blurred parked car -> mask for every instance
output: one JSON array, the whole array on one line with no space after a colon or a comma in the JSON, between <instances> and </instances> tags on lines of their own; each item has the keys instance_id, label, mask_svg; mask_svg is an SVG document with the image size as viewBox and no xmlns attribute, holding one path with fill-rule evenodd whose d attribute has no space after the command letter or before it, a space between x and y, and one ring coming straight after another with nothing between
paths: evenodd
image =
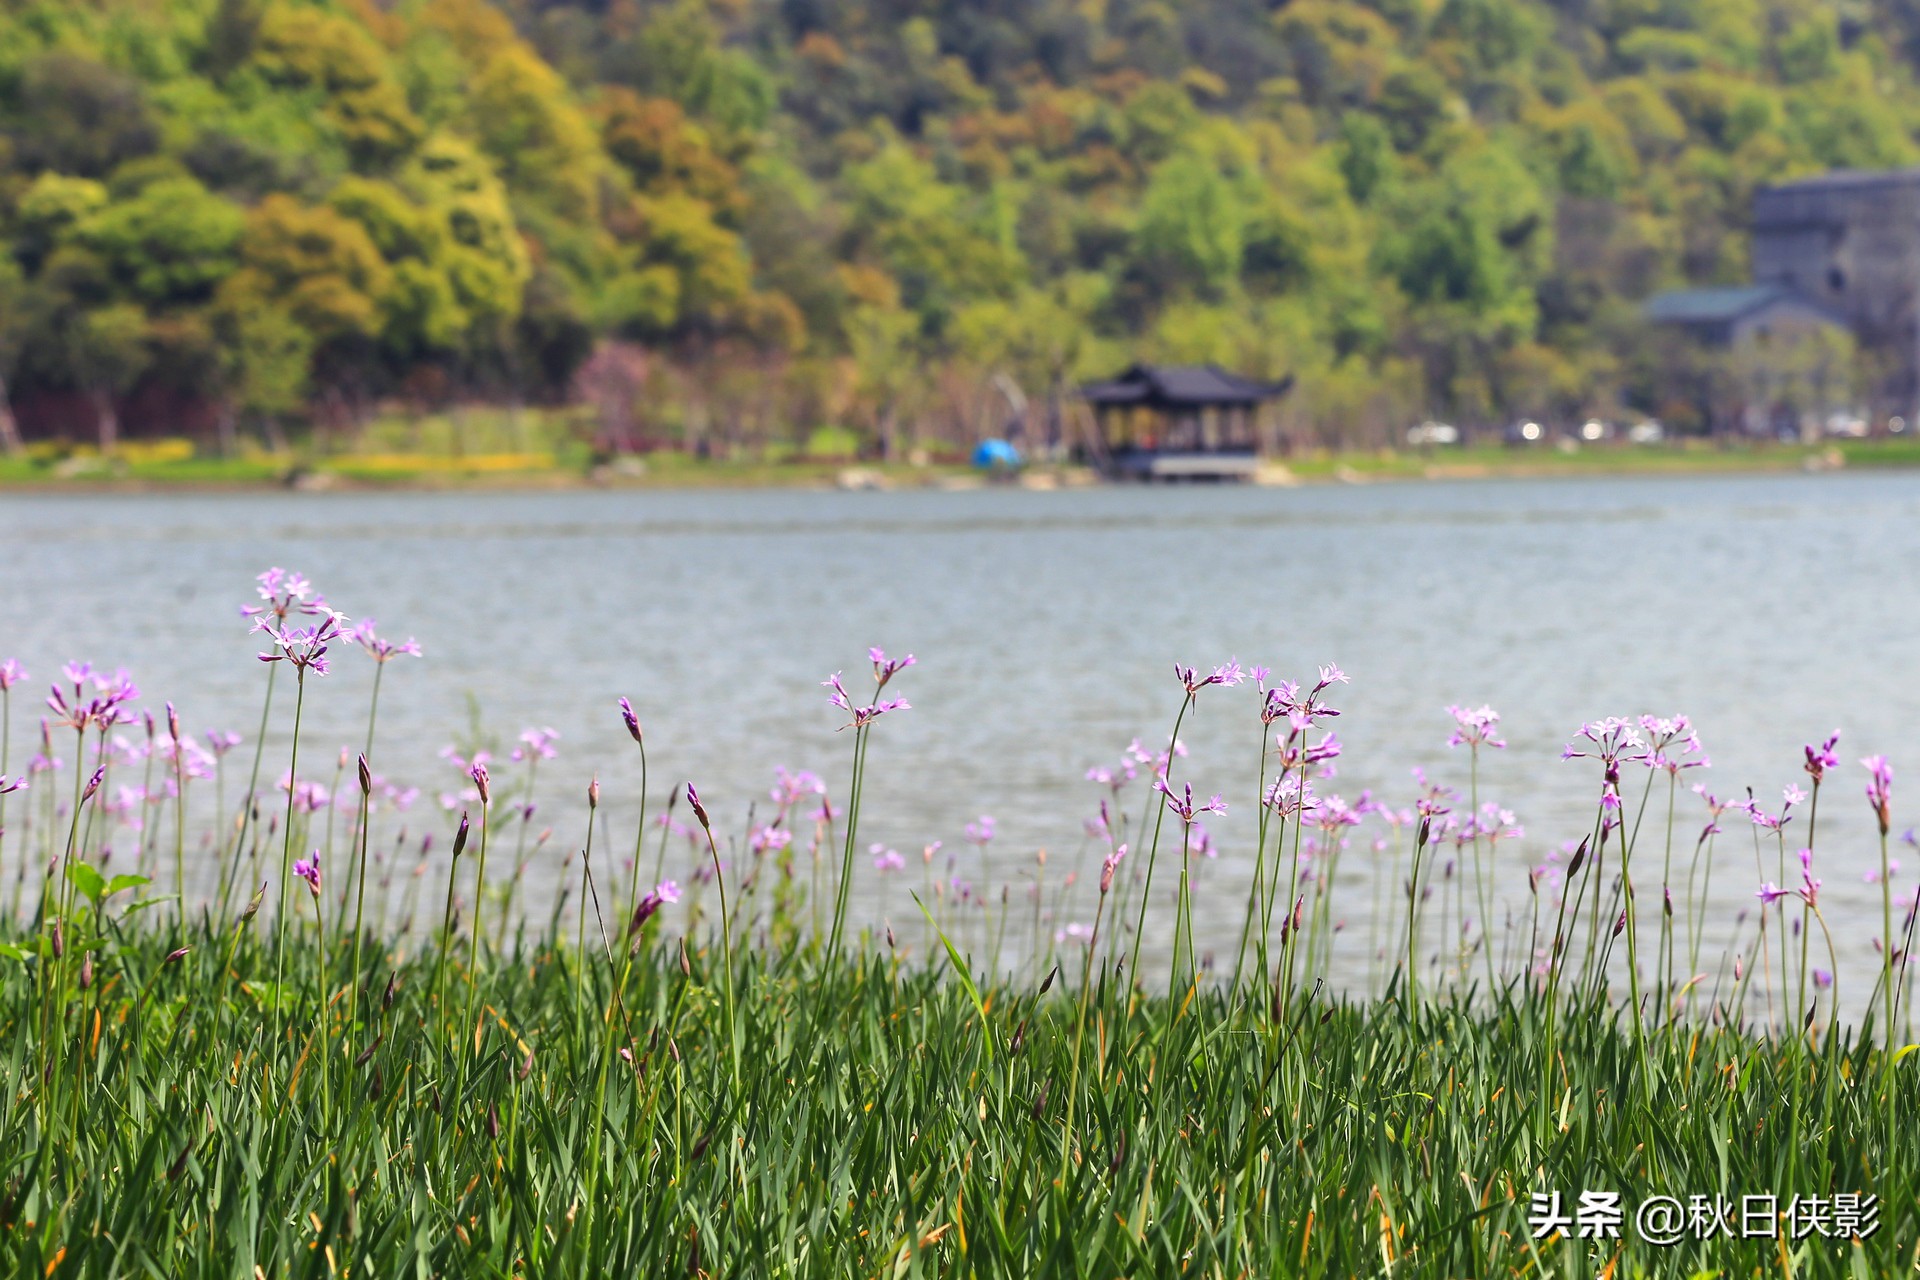
<instances>
[{"instance_id":1,"label":"blurred parked car","mask_svg":"<svg viewBox=\"0 0 1920 1280\"><path fill-rule=\"evenodd\" d=\"M1428 420L1408 429L1407 440L1409 446L1418 447L1459 444L1460 432L1454 425Z\"/></svg>"},{"instance_id":2,"label":"blurred parked car","mask_svg":"<svg viewBox=\"0 0 1920 1280\"><path fill-rule=\"evenodd\" d=\"M1869 425L1866 417L1846 412L1839 412L1829 416L1825 424L1825 434L1830 437L1851 438L1865 438L1869 433Z\"/></svg>"},{"instance_id":3,"label":"blurred parked car","mask_svg":"<svg viewBox=\"0 0 1920 1280\"><path fill-rule=\"evenodd\" d=\"M1629 442L1638 445L1656 444L1664 440L1664 426L1656 419L1647 419L1633 425L1628 429L1627 438Z\"/></svg>"},{"instance_id":4,"label":"blurred parked car","mask_svg":"<svg viewBox=\"0 0 1920 1280\"><path fill-rule=\"evenodd\" d=\"M1596 418L1592 418L1585 421L1579 429L1578 434L1581 441L1590 443L1601 441L1609 437L1612 433L1610 425L1604 421Z\"/></svg>"}]
</instances>

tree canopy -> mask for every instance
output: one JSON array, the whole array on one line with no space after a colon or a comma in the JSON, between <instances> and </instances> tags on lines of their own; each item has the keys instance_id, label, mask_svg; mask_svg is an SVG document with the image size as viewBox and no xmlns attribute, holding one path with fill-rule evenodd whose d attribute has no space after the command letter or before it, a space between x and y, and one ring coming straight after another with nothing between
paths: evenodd
<instances>
[{"instance_id":1,"label":"tree canopy","mask_svg":"<svg viewBox=\"0 0 1920 1280\"><path fill-rule=\"evenodd\" d=\"M351 407L398 395L565 399L597 343L637 344L650 358L626 362L681 429L804 434L831 422L892 440L901 423L935 419L958 437L995 422L1010 384L1036 404L1134 359L1215 360L1254 376L1297 375L1288 414L1307 437L1369 439L1430 411L1475 419L1660 407L1634 304L1653 289L1743 280L1753 187L1827 169L1920 163L1920 5L1884 0L1634 0L1607 4L1506 0L636 0L18 0L0 7L1 378L11 399L69 395L108 418L136 388L165 383L241 413L292 416L321 395Z\"/></svg>"}]
</instances>

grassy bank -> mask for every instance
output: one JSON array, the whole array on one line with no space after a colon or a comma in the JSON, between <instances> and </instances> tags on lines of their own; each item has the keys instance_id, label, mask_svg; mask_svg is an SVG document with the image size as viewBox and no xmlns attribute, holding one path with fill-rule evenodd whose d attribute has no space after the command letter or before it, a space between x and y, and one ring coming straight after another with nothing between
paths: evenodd
<instances>
[{"instance_id":1,"label":"grassy bank","mask_svg":"<svg viewBox=\"0 0 1920 1280\"><path fill-rule=\"evenodd\" d=\"M1306 1275L1891 1274L1915 1252L1920 1181L1906 1121L1920 1096L1911 1069L1896 1074L1892 1132L1877 1051L1844 1037L1810 1049L1720 1029L1656 1036L1644 1069L1616 1008L1578 1003L1550 1026L1535 1005L1473 1011L1454 1001L1355 1007L1307 998L1277 1021L1266 1001L1203 990L1189 1002L1131 999L1099 977L1079 1019L1079 972L970 993L962 976L899 967L880 948L858 963L744 948L730 1024L717 942L645 950L614 1000L624 959L532 942L452 955L436 1002L437 953L367 945L357 979L344 938L295 937L282 1002L271 998L272 946L222 921L184 933L109 925L50 1045L35 1034L35 967L9 963L0 992L7 1057L0 1260L17 1275L687 1275ZM1770 1231L1656 1247L1634 1239L1634 1207L1651 1194L1730 1196L1738 1229L1742 1194L1878 1194L1881 1226L1867 1241ZM1532 1192L1619 1192L1626 1239L1534 1241Z\"/></svg>"},{"instance_id":2,"label":"grassy bank","mask_svg":"<svg viewBox=\"0 0 1920 1280\"><path fill-rule=\"evenodd\" d=\"M17 458L0 457L0 489L60 492L276 488L378 490L636 488L885 488L958 487L981 483L978 473L956 462L882 463L800 453L770 458L705 458L669 451L598 463L581 450L514 449L453 453L397 448L325 453L252 451L231 459L197 453L184 441L129 445L109 458L89 450L39 449ZM1420 451L1314 451L1280 460L1269 478L1280 482L1333 483L1504 478L1762 473L1851 468L1899 469L1920 467L1920 440L1858 440L1811 446L1765 444L1609 446L1564 453L1545 447L1519 449L1494 446ZM1092 480L1091 471L1037 466L1027 472L1030 483L1074 485Z\"/></svg>"}]
</instances>

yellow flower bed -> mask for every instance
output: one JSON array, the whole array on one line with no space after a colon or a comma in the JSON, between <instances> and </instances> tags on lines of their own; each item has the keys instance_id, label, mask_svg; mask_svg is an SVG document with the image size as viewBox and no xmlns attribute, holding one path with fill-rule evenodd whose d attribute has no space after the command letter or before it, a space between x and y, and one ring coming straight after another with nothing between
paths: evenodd
<instances>
[{"instance_id":1,"label":"yellow flower bed","mask_svg":"<svg viewBox=\"0 0 1920 1280\"><path fill-rule=\"evenodd\" d=\"M329 466L333 469L366 473L508 473L552 469L555 457L549 452L474 454L458 457L400 453L378 453L345 455L332 460Z\"/></svg>"}]
</instances>

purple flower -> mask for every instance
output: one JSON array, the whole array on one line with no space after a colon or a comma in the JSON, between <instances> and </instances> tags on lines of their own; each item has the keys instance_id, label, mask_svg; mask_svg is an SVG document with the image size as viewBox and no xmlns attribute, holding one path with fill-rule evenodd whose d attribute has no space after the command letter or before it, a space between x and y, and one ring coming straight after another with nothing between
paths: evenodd
<instances>
[{"instance_id":1,"label":"purple flower","mask_svg":"<svg viewBox=\"0 0 1920 1280\"><path fill-rule=\"evenodd\" d=\"M637 744L642 744L643 738L641 726L627 698L622 696L618 703L624 722L630 735Z\"/></svg>"},{"instance_id":2,"label":"purple flower","mask_svg":"<svg viewBox=\"0 0 1920 1280\"><path fill-rule=\"evenodd\" d=\"M24 777L16 777L10 780L4 775L0 775L0 795L28 789L29 784Z\"/></svg>"},{"instance_id":3,"label":"purple flower","mask_svg":"<svg viewBox=\"0 0 1920 1280\"><path fill-rule=\"evenodd\" d=\"M869 658L873 665L876 687L876 693L886 685L894 675L908 667L916 664L916 658L910 653L903 658L890 661L883 650L873 646L869 651Z\"/></svg>"},{"instance_id":4,"label":"purple flower","mask_svg":"<svg viewBox=\"0 0 1920 1280\"><path fill-rule=\"evenodd\" d=\"M1833 985L1834 977L1833 973L1816 967L1813 971L1813 977L1816 988L1821 989L1827 989Z\"/></svg>"},{"instance_id":5,"label":"purple flower","mask_svg":"<svg viewBox=\"0 0 1920 1280\"><path fill-rule=\"evenodd\" d=\"M58 685L52 687L46 704L55 714L57 723L83 734L90 728L105 730L116 725L130 723L133 718L123 705L138 698L140 692L123 670L110 679L97 673L87 663L68 663L62 670L71 687L71 695ZM89 685L93 688L91 697L86 693Z\"/></svg>"},{"instance_id":6,"label":"purple flower","mask_svg":"<svg viewBox=\"0 0 1920 1280\"><path fill-rule=\"evenodd\" d=\"M783 815L806 797L826 795L826 784L816 775L809 771L791 772L783 766L778 766L775 771L776 775L775 785L769 794L778 804Z\"/></svg>"},{"instance_id":7,"label":"purple flower","mask_svg":"<svg viewBox=\"0 0 1920 1280\"><path fill-rule=\"evenodd\" d=\"M1779 831L1790 819L1785 812L1778 816L1769 815L1750 797L1746 802L1736 804L1735 807L1746 813L1754 825L1769 831Z\"/></svg>"},{"instance_id":8,"label":"purple flower","mask_svg":"<svg viewBox=\"0 0 1920 1280\"><path fill-rule=\"evenodd\" d=\"M486 764L482 762L474 762L468 772L478 791L482 805L490 804L490 777Z\"/></svg>"},{"instance_id":9,"label":"purple flower","mask_svg":"<svg viewBox=\"0 0 1920 1280\"><path fill-rule=\"evenodd\" d=\"M330 790L319 781L295 780L289 775L282 775L277 784L277 790L289 792L293 807L298 811L310 814L320 812L328 808L332 800Z\"/></svg>"},{"instance_id":10,"label":"purple flower","mask_svg":"<svg viewBox=\"0 0 1920 1280\"><path fill-rule=\"evenodd\" d=\"M1283 819L1313 808L1317 803L1310 782L1303 782L1298 775L1288 775L1271 785L1263 797L1263 803Z\"/></svg>"},{"instance_id":11,"label":"purple flower","mask_svg":"<svg viewBox=\"0 0 1920 1280\"><path fill-rule=\"evenodd\" d=\"M1303 697L1300 693L1299 684L1282 679L1267 689L1262 708L1262 722L1269 725L1284 717L1296 733L1304 733L1317 719L1338 717L1339 711L1321 704L1320 697L1333 683L1348 683L1348 678L1333 665L1320 667L1320 681Z\"/></svg>"},{"instance_id":12,"label":"purple flower","mask_svg":"<svg viewBox=\"0 0 1920 1280\"><path fill-rule=\"evenodd\" d=\"M785 849L791 845L792 833L786 827L775 824L761 824L752 830L749 837L749 849L758 854Z\"/></svg>"},{"instance_id":13,"label":"purple flower","mask_svg":"<svg viewBox=\"0 0 1920 1280\"><path fill-rule=\"evenodd\" d=\"M1610 717L1584 724L1577 735L1591 746L1590 750L1574 750L1575 744L1569 744L1563 751L1562 759L1595 758L1610 766L1644 748L1644 743L1639 736L1634 725L1619 717Z\"/></svg>"},{"instance_id":14,"label":"purple flower","mask_svg":"<svg viewBox=\"0 0 1920 1280\"><path fill-rule=\"evenodd\" d=\"M906 863L904 857L897 851L877 843L869 847L873 857L873 866L878 872L887 873L904 869Z\"/></svg>"},{"instance_id":15,"label":"purple flower","mask_svg":"<svg viewBox=\"0 0 1920 1280\"><path fill-rule=\"evenodd\" d=\"M27 673L15 659L8 659L0 663L0 693L10 691L12 687L23 682L27 677Z\"/></svg>"},{"instance_id":16,"label":"purple flower","mask_svg":"<svg viewBox=\"0 0 1920 1280\"><path fill-rule=\"evenodd\" d=\"M320 896L322 881L319 850L315 849L309 858L296 861L292 872L307 883L311 895L317 900Z\"/></svg>"},{"instance_id":17,"label":"purple flower","mask_svg":"<svg viewBox=\"0 0 1920 1280\"><path fill-rule=\"evenodd\" d=\"M546 760L554 759L557 753L553 745L560 735L553 728L530 728L519 734L519 741L525 746L514 748L510 758L516 762L536 758Z\"/></svg>"},{"instance_id":18,"label":"purple flower","mask_svg":"<svg viewBox=\"0 0 1920 1280\"><path fill-rule=\"evenodd\" d=\"M1650 770L1663 770L1676 777L1682 769L1710 766L1710 762L1687 716L1678 715L1668 719L1646 716L1639 717L1639 725L1647 740L1647 747L1640 759Z\"/></svg>"},{"instance_id":19,"label":"purple flower","mask_svg":"<svg viewBox=\"0 0 1920 1280\"><path fill-rule=\"evenodd\" d=\"M293 611L316 616L325 609L324 600L313 589L309 581L302 575L275 566L256 576L256 593L265 604L257 606L243 606L240 611L243 616L254 619L258 631L260 622L269 615L282 623Z\"/></svg>"},{"instance_id":20,"label":"purple flower","mask_svg":"<svg viewBox=\"0 0 1920 1280\"><path fill-rule=\"evenodd\" d=\"M691 809L703 829L710 832L710 822L708 814L699 797L694 783L690 781L686 785L686 795Z\"/></svg>"},{"instance_id":21,"label":"purple flower","mask_svg":"<svg viewBox=\"0 0 1920 1280\"><path fill-rule=\"evenodd\" d=\"M1307 812L1314 825L1329 835L1346 827L1356 827L1365 814L1338 796L1321 796Z\"/></svg>"},{"instance_id":22,"label":"purple flower","mask_svg":"<svg viewBox=\"0 0 1920 1280\"><path fill-rule=\"evenodd\" d=\"M1099 884L1099 891L1103 896L1110 891L1113 879L1119 863L1128 855L1128 844L1122 843L1110 851L1103 859L1102 872Z\"/></svg>"},{"instance_id":23,"label":"purple flower","mask_svg":"<svg viewBox=\"0 0 1920 1280\"><path fill-rule=\"evenodd\" d=\"M1176 663L1174 667L1176 677L1182 684L1189 696L1196 694L1199 689L1212 685L1235 686L1247 680L1247 672L1233 659L1226 663L1215 667L1210 674L1203 677L1199 676L1194 668Z\"/></svg>"},{"instance_id":24,"label":"purple flower","mask_svg":"<svg viewBox=\"0 0 1920 1280\"><path fill-rule=\"evenodd\" d=\"M1870 772L1870 780L1866 788L1866 795L1876 816L1882 837L1886 836L1890 827L1890 795L1893 776L1891 766L1883 755L1875 755L1861 759L1861 764Z\"/></svg>"},{"instance_id":25,"label":"purple flower","mask_svg":"<svg viewBox=\"0 0 1920 1280\"><path fill-rule=\"evenodd\" d=\"M1803 869L1803 885L1797 892L1809 907L1817 907L1818 892L1823 881L1810 875L1813 855L1811 848L1803 848L1798 855Z\"/></svg>"},{"instance_id":26,"label":"purple flower","mask_svg":"<svg viewBox=\"0 0 1920 1280\"><path fill-rule=\"evenodd\" d=\"M1781 888L1773 882L1767 881L1762 884L1756 894L1764 906L1770 906L1780 899L1789 896L1789 891Z\"/></svg>"},{"instance_id":27,"label":"purple flower","mask_svg":"<svg viewBox=\"0 0 1920 1280\"><path fill-rule=\"evenodd\" d=\"M1484 802L1481 807L1480 815L1474 820L1478 833L1496 842L1502 839L1516 839L1524 837L1524 829L1512 810L1499 807L1495 802Z\"/></svg>"},{"instance_id":28,"label":"purple flower","mask_svg":"<svg viewBox=\"0 0 1920 1280\"><path fill-rule=\"evenodd\" d=\"M1817 747L1811 744L1804 746L1805 763L1804 768L1817 785L1823 780L1826 770L1838 767L1840 763L1835 751L1840 735L1839 730L1835 730L1833 734Z\"/></svg>"},{"instance_id":29,"label":"purple flower","mask_svg":"<svg viewBox=\"0 0 1920 1280\"><path fill-rule=\"evenodd\" d=\"M653 915L664 905L679 902L680 890L676 882L669 880L661 882L641 898L637 904L628 932L629 936L636 934Z\"/></svg>"},{"instance_id":30,"label":"purple flower","mask_svg":"<svg viewBox=\"0 0 1920 1280\"><path fill-rule=\"evenodd\" d=\"M362 619L348 634L347 638L361 646L377 663L384 664L399 656L422 656L421 646L411 636L403 643L396 644L377 635L375 620L370 617Z\"/></svg>"},{"instance_id":31,"label":"purple flower","mask_svg":"<svg viewBox=\"0 0 1920 1280\"><path fill-rule=\"evenodd\" d=\"M821 684L832 689L829 702L855 717L841 729L848 727L863 728L881 715L894 710L911 709L907 701L899 698L879 701L865 707L854 707L841 682L840 673L836 672Z\"/></svg>"},{"instance_id":32,"label":"purple flower","mask_svg":"<svg viewBox=\"0 0 1920 1280\"><path fill-rule=\"evenodd\" d=\"M993 816L982 813L975 822L966 824L965 837L968 842L984 849L996 836L996 822Z\"/></svg>"},{"instance_id":33,"label":"purple flower","mask_svg":"<svg viewBox=\"0 0 1920 1280\"><path fill-rule=\"evenodd\" d=\"M269 621L264 612L256 619L254 630L266 634L277 651L257 655L262 662L290 661L301 673L311 669L316 676L324 677L330 670L325 656L330 643L343 635L342 624L349 620L344 615L321 605L318 609L306 611L322 616L322 620L314 626L301 628L287 626L281 621Z\"/></svg>"},{"instance_id":34,"label":"purple flower","mask_svg":"<svg viewBox=\"0 0 1920 1280\"><path fill-rule=\"evenodd\" d=\"M1456 728L1446 741L1449 747L1465 745L1476 748L1483 745L1495 748L1505 748L1507 742L1493 735L1501 716L1487 704L1475 709L1451 704L1446 710L1456 720Z\"/></svg>"},{"instance_id":35,"label":"purple flower","mask_svg":"<svg viewBox=\"0 0 1920 1280\"><path fill-rule=\"evenodd\" d=\"M1166 807L1182 819L1183 823L1191 824L1198 813L1225 813L1228 806L1220 794L1213 795L1209 801L1202 805L1196 806L1193 801L1192 786L1188 784L1184 786L1182 797L1176 798L1164 783L1157 783L1155 787L1167 796Z\"/></svg>"}]
</instances>

